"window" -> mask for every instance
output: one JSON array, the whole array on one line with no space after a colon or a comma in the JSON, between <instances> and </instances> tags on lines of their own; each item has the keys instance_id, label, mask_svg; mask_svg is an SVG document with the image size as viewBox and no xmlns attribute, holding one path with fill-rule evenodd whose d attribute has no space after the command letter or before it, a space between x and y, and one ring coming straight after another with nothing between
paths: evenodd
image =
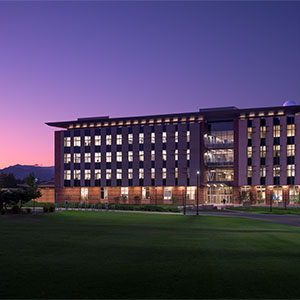
<instances>
[{"instance_id":1,"label":"window","mask_svg":"<svg viewBox=\"0 0 300 300\"><path fill-rule=\"evenodd\" d=\"M266 126L260 126L260 138L266 138Z\"/></svg>"},{"instance_id":2,"label":"window","mask_svg":"<svg viewBox=\"0 0 300 300\"><path fill-rule=\"evenodd\" d=\"M122 135L121 134L117 134L116 139L116 144L118 145L122 145Z\"/></svg>"},{"instance_id":3,"label":"window","mask_svg":"<svg viewBox=\"0 0 300 300\"><path fill-rule=\"evenodd\" d=\"M139 179L144 179L144 169L139 169Z\"/></svg>"},{"instance_id":4,"label":"window","mask_svg":"<svg viewBox=\"0 0 300 300\"><path fill-rule=\"evenodd\" d=\"M120 180L122 179L122 169L117 169L116 178Z\"/></svg>"},{"instance_id":5,"label":"window","mask_svg":"<svg viewBox=\"0 0 300 300\"><path fill-rule=\"evenodd\" d=\"M81 145L81 137L77 136L75 137L74 138L74 147L80 147Z\"/></svg>"},{"instance_id":6,"label":"window","mask_svg":"<svg viewBox=\"0 0 300 300\"><path fill-rule=\"evenodd\" d=\"M81 154L79 153L74 153L74 163L80 163L81 161Z\"/></svg>"},{"instance_id":7,"label":"window","mask_svg":"<svg viewBox=\"0 0 300 300\"><path fill-rule=\"evenodd\" d=\"M133 134L129 133L131 134L128 134L128 144L133 144Z\"/></svg>"},{"instance_id":8,"label":"window","mask_svg":"<svg viewBox=\"0 0 300 300\"><path fill-rule=\"evenodd\" d=\"M252 147L248 147L247 150L247 157L250 158L252 157Z\"/></svg>"},{"instance_id":9,"label":"window","mask_svg":"<svg viewBox=\"0 0 300 300\"><path fill-rule=\"evenodd\" d=\"M64 147L70 147L71 145L71 138L69 137L65 137L64 140Z\"/></svg>"},{"instance_id":10,"label":"window","mask_svg":"<svg viewBox=\"0 0 300 300\"><path fill-rule=\"evenodd\" d=\"M151 143L154 144L155 142L155 134L153 131L151 134Z\"/></svg>"},{"instance_id":11,"label":"window","mask_svg":"<svg viewBox=\"0 0 300 300\"><path fill-rule=\"evenodd\" d=\"M187 168L186 171L187 179L191 178L190 177L190 168Z\"/></svg>"},{"instance_id":12,"label":"window","mask_svg":"<svg viewBox=\"0 0 300 300\"><path fill-rule=\"evenodd\" d=\"M81 188L81 199L87 200L88 198L88 188Z\"/></svg>"},{"instance_id":13,"label":"window","mask_svg":"<svg viewBox=\"0 0 300 300\"><path fill-rule=\"evenodd\" d=\"M164 168L162 170L162 178L165 179L167 178L167 170L168 169Z\"/></svg>"},{"instance_id":14,"label":"window","mask_svg":"<svg viewBox=\"0 0 300 300\"><path fill-rule=\"evenodd\" d=\"M108 191L107 187L101 187L100 192L100 197L103 201L103 199L108 199Z\"/></svg>"},{"instance_id":15,"label":"window","mask_svg":"<svg viewBox=\"0 0 300 300\"><path fill-rule=\"evenodd\" d=\"M128 187L121 187L121 195L122 201L123 199L126 200L128 199Z\"/></svg>"},{"instance_id":16,"label":"window","mask_svg":"<svg viewBox=\"0 0 300 300\"><path fill-rule=\"evenodd\" d=\"M171 200L172 198L172 187L164 187L164 200Z\"/></svg>"},{"instance_id":17,"label":"window","mask_svg":"<svg viewBox=\"0 0 300 300\"><path fill-rule=\"evenodd\" d=\"M257 197L258 203L264 203L266 198L266 188L262 186L258 186L257 189Z\"/></svg>"},{"instance_id":18,"label":"window","mask_svg":"<svg viewBox=\"0 0 300 300\"><path fill-rule=\"evenodd\" d=\"M261 158L266 157L266 146L260 146L260 156Z\"/></svg>"},{"instance_id":19,"label":"window","mask_svg":"<svg viewBox=\"0 0 300 300\"><path fill-rule=\"evenodd\" d=\"M190 149L187 149L186 152L186 159L189 160L190 160Z\"/></svg>"},{"instance_id":20,"label":"window","mask_svg":"<svg viewBox=\"0 0 300 300\"><path fill-rule=\"evenodd\" d=\"M142 187L142 199L147 199L145 200L150 199L150 192L149 187Z\"/></svg>"},{"instance_id":21,"label":"window","mask_svg":"<svg viewBox=\"0 0 300 300\"><path fill-rule=\"evenodd\" d=\"M100 135L96 135L95 138L95 144L96 146L100 146L101 144L101 136Z\"/></svg>"},{"instance_id":22,"label":"window","mask_svg":"<svg viewBox=\"0 0 300 300\"><path fill-rule=\"evenodd\" d=\"M64 173L64 180L71 180L71 170L65 170Z\"/></svg>"},{"instance_id":23,"label":"window","mask_svg":"<svg viewBox=\"0 0 300 300\"><path fill-rule=\"evenodd\" d=\"M280 166L273 166L273 177L280 177Z\"/></svg>"},{"instance_id":24,"label":"window","mask_svg":"<svg viewBox=\"0 0 300 300\"><path fill-rule=\"evenodd\" d=\"M295 165L287 165L287 177L294 177L295 175Z\"/></svg>"},{"instance_id":25,"label":"window","mask_svg":"<svg viewBox=\"0 0 300 300\"><path fill-rule=\"evenodd\" d=\"M106 135L106 145L111 145L112 143L112 136L110 135Z\"/></svg>"},{"instance_id":26,"label":"window","mask_svg":"<svg viewBox=\"0 0 300 300\"><path fill-rule=\"evenodd\" d=\"M195 200L196 187L187 187L186 194L187 200Z\"/></svg>"},{"instance_id":27,"label":"window","mask_svg":"<svg viewBox=\"0 0 300 300\"><path fill-rule=\"evenodd\" d=\"M143 144L144 142L144 133L139 133L139 144Z\"/></svg>"},{"instance_id":28,"label":"window","mask_svg":"<svg viewBox=\"0 0 300 300\"><path fill-rule=\"evenodd\" d=\"M287 135L288 137L293 136L295 136L295 124L288 124L287 127Z\"/></svg>"},{"instance_id":29,"label":"window","mask_svg":"<svg viewBox=\"0 0 300 300\"><path fill-rule=\"evenodd\" d=\"M90 180L91 178L91 170L85 170L85 180Z\"/></svg>"},{"instance_id":30,"label":"window","mask_svg":"<svg viewBox=\"0 0 300 300\"><path fill-rule=\"evenodd\" d=\"M252 139L252 127L248 127L247 130L248 139Z\"/></svg>"},{"instance_id":31,"label":"window","mask_svg":"<svg viewBox=\"0 0 300 300\"><path fill-rule=\"evenodd\" d=\"M166 150L162 150L162 158L165 162L167 159L167 151Z\"/></svg>"},{"instance_id":32,"label":"window","mask_svg":"<svg viewBox=\"0 0 300 300\"><path fill-rule=\"evenodd\" d=\"M116 161L118 162L122 162L122 152L117 151L119 152L116 153Z\"/></svg>"},{"instance_id":33,"label":"window","mask_svg":"<svg viewBox=\"0 0 300 300\"><path fill-rule=\"evenodd\" d=\"M276 137L280 137L280 125L276 125L274 126L273 127L273 137L275 138Z\"/></svg>"},{"instance_id":34,"label":"window","mask_svg":"<svg viewBox=\"0 0 300 300\"><path fill-rule=\"evenodd\" d=\"M175 152L175 160L178 161L178 149L176 149Z\"/></svg>"},{"instance_id":35,"label":"window","mask_svg":"<svg viewBox=\"0 0 300 300\"><path fill-rule=\"evenodd\" d=\"M166 143L167 141L167 132L162 132L162 143Z\"/></svg>"},{"instance_id":36,"label":"window","mask_svg":"<svg viewBox=\"0 0 300 300\"><path fill-rule=\"evenodd\" d=\"M112 153L110 152L106 152L106 162L111 162L112 160Z\"/></svg>"},{"instance_id":37,"label":"window","mask_svg":"<svg viewBox=\"0 0 300 300\"><path fill-rule=\"evenodd\" d=\"M144 151L139 151L139 161L144 161Z\"/></svg>"},{"instance_id":38,"label":"window","mask_svg":"<svg viewBox=\"0 0 300 300\"><path fill-rule=\"evenodd\" d=\"M154 179L155 179L155 168L151 168L151 178Z\"/></svg>"},{"instance_id":39,"label":"window","mask_svg":"<svg viewBox=\"0 0 300 300\"><path fill-rule=\"evenodd\" d=\"M175 177L177 180L178 176L178 168L175 168Z\"/></svg>"},{"instance_id":40,"label":"window","mask_svg":"<svg viewBox=\"0 0 300 300\"><path fill-rule=\"evenodd\" d=\"M176 131L175 134L175 143L178 143L178 131Z\"/></svg>"},{"instance_id":41,"label":"window","mask_svg":"<svg viewBox=\"0 0 300 300\"><path fill-rule=\"evenodd\" d=\"M69 154L64 154L64 163L70 163L71 161L71 154L67 153Z\"/></svg>"},{"instance_id":42,"label":"window","mask_svg":"<svg viewBox=\"0 0 300 300\"><path fill-rule=\"evenodd\" d=\"M100 169L96 169L95 172L95 180L100 180L101 178L101 170Z\"/></svg>"},{"instance_id":43,"label":"window","mask_svg":"<svg viewBox=\"0 0 300 300\"><path fill-rule=\"evenodd\" d=\"M280 145L273 145L273 157L280 157Z\"/></svg>"},{"instance_id":44,"label":"window","mask_svg":"<svg viewBox=\"0 0 300 300\"><path fill-rule=\"evenodd\" d=\"M252 166L248 166L247 173L248 178L251 178L252 176Z\"/></svg>"},{"instance_id":45,"label":"window","mask_svg":"<svg viewBox=\"0 0 300 300\"><path fill-rule=\"evenodd\" d=\"M91 153L85 153L85 163L90 163L91 161Z\"/></svg>"},{"instance_id":46,"label":"window","mask_svg":"<svg viewBox=\"0 0 300 300\"><path fill-rule=\"evenodd\" d=\"M287 145L287 155L288 157L293 156L295 156L295 145L293 144L291 145Z\"/></svg>"},{"instance_id":47,"label":"window","mask_svg":"<svg viewBox=\"0 0 300 300\"><path fill-rule=\"evenodd\" d=\"M101 153L100 152L96 152L95 155L95 162L97 163L101 162Z\"/></svg>"},{"instance_id":48,"label":"window","mask_svg":"<svg viewBox=\"0 0 300 300\"><path fill-rule=\"evenodd\" d=\"M155 161L155 150L151 150L151 161Z\"/></svg>"},{"instance_id":49,"label":"window","mask_svg":"<svg viewBox=\"0 0 300 300\"><path fill-rule=\"evenodd\" d=\"M133 169L128 169L128 179L133 179Z\"/></svg>"},{"instance_id":50,"label":"window","mask_svg":"<svg viewBox=\"0 0 300 300\"><path fill-rule=\"evenodd\" d=\"M74 180L80 180L81 178L81 171L79 170L74 170Z\"/></svg>"},{"instance_id":51,"label":"window","mask_svg":"<svg viewBox=\"0 0 300 300\"><path fill-rule=\"evenodd\" d=\"M128 151L128 160L129 162L133 162L133 151Z\"/></svg>"},{"instance_id":52,"label":"window","mask_svg":"<svg viewBox=\"0 0 300 300\"><path fill-rule=\"evenodd\" d=\"M190 142L190 131L187 131L187 142Z\"/></svg>"},{"instance_id":53,"label":"window","mask_svg":"<svg viewBox=\"0 0 300 300\"><path fill-rule=\"evenodd\" d=\"M84 139L84 145L87 146L91 146L91 136L85 136Z\"/></svg>"},{"instance_id":54,"label":"window","mask_svg":"<svg viewBox=\"0 0 300 300\"><path fill-rule=\"evenodd\" d=\"M106 179L109 180L111 179L111 173L112 175L111 169L106 169Z\"/></svg>"},{"instance_id":55,"label":"window","mask_svg":"<svg viewBox=\"0 0 300 300\"><path fill-rule=\"evenodd\" d=\"M260 177L266 177L266 167L265 166L261 166L260 169Z\"/></svg>"}]
</instances>

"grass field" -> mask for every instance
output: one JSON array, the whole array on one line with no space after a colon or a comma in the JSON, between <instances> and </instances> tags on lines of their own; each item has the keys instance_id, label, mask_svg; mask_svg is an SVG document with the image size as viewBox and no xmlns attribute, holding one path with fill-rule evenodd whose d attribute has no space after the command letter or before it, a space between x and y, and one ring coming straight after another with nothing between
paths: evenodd
<instances>
[{"instance_id":1,"label":"grass field","mask_svg":"<svg viewBox=\"0 0 300 300\"><path fill-rule=\"evenodd\" d=\"M270 211L270 207L265 207L252 206L248 207L233 207L229 209L232 210L246 212L262 213L269 214L289 214L300 215L300 208L292 208L288 207L285 209L286 208L276 207L272 207L272 211Z\"/></svg>"},{"instance_id":2,"label":"grass field","mask_svg":"<svg viewBox=\"0 0 300 300\"><path fill-rule=\"evenodd\" d=\"M300 228L244 219L215 217L168 215L152 215L125 213L76 212L68 211L42 215L0 216L0 298L300 298Z\"/></svg>"}]
</instances>

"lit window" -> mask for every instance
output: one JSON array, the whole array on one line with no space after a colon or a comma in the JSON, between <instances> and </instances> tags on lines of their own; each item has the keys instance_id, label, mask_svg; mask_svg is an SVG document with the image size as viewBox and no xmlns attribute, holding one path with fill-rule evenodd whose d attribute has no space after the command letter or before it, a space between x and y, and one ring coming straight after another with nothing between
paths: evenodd
<instances>
[{"instance_id":1,"label":"lit window","mask_svg":"<svg viewBox=\"0 0 300 300\"><path fill-rule=\"evenodd\" d=\"M247 173L248 178L251 178L252 176L252 166L248 166Z\"/></svg>"},{"instance_id":2,"label":"lit window","mask_svg":"<svg viewBox=\"0 0 300 300\"><path fill-rule=\"evenodd\" d=\"M195 200L195 195L196 187L187 187L186 194L187 200Z\"/></svg>"},{"instance_id":3,"label":"lit window","mask_svg":"<svg viewBox=\"0 0 300 300\"><path fill-rule=\"evenodd\" d=\"M273 157L280 157L280 145L273 145Z\"/></svg>"},{"instance_id":4,"label":"lit window","mask_svg":"<svg viewBox=\"0 0 300 300\"><path fill-rule=\"evenodd\" d=\"M128 151L128 160L129 162L133 162L133 151Z\"/></svg>"},{"instance_id":5,"label":"lit window","mask_svg":"<svg viewBox=\"0 0 300 300\"><path fill-rule=\"evenodd\" d=\"M88 188L81 188L81 199L87 200L88 198Z\"/></svg>"},{"instance_id":6,"label":"lit window","mask_svg":"<svg viewBox=\"0 0 300 300\"><path fill-rule=\"evenodd\" d=\"M187 142L190 142L190 131L187 131Z\"/></svg>"},{"instance_id":7,"label":"lit window","mask_svg":"<svg viewBox=\"0 0 300 300\"><path fill-rule=\"evenodd\" d=\"M287 177L294 177L295 175L295 165L287 165Z\"/></svg>"},{"instance_id":8,"label":"lit window","mask_svg":"<svg viewBox=\"0 0 300 300\"><path fill-rule=\"evenodd\" d=\"M144 133L139 133L139 144L143 144L144 142Z\"/></svg>"},{"instance_id":9,"label":"lit window","mask_svg":"<svg viewBox=\"0 0 300 300\"><path fill-rule=\"evenodd\" d=\"M176 149L175 152L175 160L178 161L178 149Z\"/></svg>"},{"instance_id":10,"label":"lit window","mask_svg":"<svg viewBox=\"0 0 300 300\"><path fill-rule=\"evenodd\" d=\"M81 154L79 153L74 153L74 163L80 163L81 161Z\"/></svg>"},{"instance_id":11,"label":"lit window","mask_svg":"<svg viewBox=\"0 0 300 300\"><path fill-rule=\"evenodd\" d=\"M100 146L101 144L101 135L96 135L95 138L95 144L96 146Z\"/></svg>"},{"instance_id":12,"label":"lit window","mask_svg":"<svg viewBox=\"0 0 300 300\"><path fill-rule=\"evenodd\" d=\"M85 153L85 163L90 163L91 161L91 153Z\"/></svg>"},{"instance_id":13,"label":"lit window","mask_svg":"<svg viewBox=\"0 0 300 300\"><path fill-rule=\"evenodd\" d=\"M123 200L127 200L128 196L128 187L121 187L121 197Z\"/></svg>"},{"instance_id":14,"label":"lit window","mask_svg":"<svg viewBox=\"0 0 300 300\"><path fill-rule=\"evenodd\" d=\"M71 170L65 170L64 173L64 180L71 180Z\"/></svg>"},{"instance_id":15,"label":"lit window","mask_svg":"<svg viewBox=\"0 0 300 300\"><path fill-rule=\"evenodd\" d=\"M64 154L64 163L70 163L71 161L71 154Z\"/></svg>"},{"instance_id":16,"label":"lit window","mask_svg":"<svg viewBox=\"0 0 300 300\"><path fill-rule=\"evenodd\" d=\"M85 170L85 180L90 180L91 178L91 170Z\"/></svg>"},{"instance_id":17,"label":"lit window","mask_svg":"<svg viewBox=\"0 0 300 300\"><path fill-rule=\"evenodd\" d=\"M122 169L117 169L116 178L120 180L121 178L122 180Z\"/></svg>"},{"instance_id":18,"label":"lit window","mask_svg":"<svg viewBox=\"0 0 300 300\"><path fill-rule=\"evenodd\" d=\"M112 136L110 135L106 135L106 145L111 145L112 143Z\"/></svg>"},{"instance_id":19,"label":"lit window","mask_svg":"<svg viewBox=\"0 0 300 300\"><path fill-rule=\"evenodd\" d=\"M95 180L100 180L101 178L101 170L100 169L96 169L95 172Z\"/></svg>"},{"instance_id":20,"label":"lit window","mask_svg":"<svg viewBox=\"0 0 300 300\"><path fill-rule=\"evenodd\" d=\"M151 161L155 161L155 150L151 150Z\"/></svg>"},{"instance_id":21,"label":"lit window","mask_svg":"<svg viewBox=\"0 0 300 300\"><path fill-rule=\"evenodd\" d=\"M74 147L80 147L81 145L81 137L77 136L75 137L74 138Z\"/></svg>"},{"instance_id":22,"label":"lit window","mask_svg":"<svg viewBox=\"0 0 300 300\"><path fill-rule=\"evenodd\" d=\"M175 143L178 143L178 131L176 131L175 134Z\"/></svg>"},{"instance_id":23,"label":"lit window","mask_svg":"<svg viewBox=\"0 0 300 300\"><path fill-rule=\"evenodd\" d=\"M162 170L162 178L165 179L167 178L167 170L168 169L164 168Z\"/></svg>"},{"instance_id":24,"label":"lit window","mask_svg":"<svg viewBox=\"0 0 300 300\"><path fill-rule=\"evenodd\" d=\"M154 179L155 179L155 168L151 168L151 178Z\"/></svg>"},{"instance_id":25,"label":"lit window","mask_svg":"<svg viewBox=\"0 0 300 300\"><path fill-rule=\"evenodd\" d=\"M106 169L106 179L109 180L111 179L111 173L112 175L111 169Z\"/></svg>"},{"instance_id":26,"label":"lit window","mask_svg":"<svg viewBox=\"0 0 300 300\"><path fill-rule=\"evenodd\" d=\"M79 170L74 170L74 180L80 180L81 176L81 171Z\"/></svg>"},{"instance_id":27,"label":"lit window","mask_svg":"<svg viewBox=\"0 0 300 300\"><path fill-rule=\"evenodd\" d=\"M144 161L144 151L139 151L139 161Z\"/></svg>"},{"instance_id":28,"label":"lit window","mask_svg":"<svg viewBox=\"0 0 300 300\"><path fill-rule=\"evenodd\" d=\"M164 187L164 200L171 200L172 198L172 187Z\"/></svg>"},{"instance_id":29,"label":"lit window","mask_svg":"<svg viewBox=\"0 0 300 300\"><path fill-rule=\"evenodd\" d=\"M144 179L144 169L139 169L139 179Z\"/></svg>"},{"instance_id":30,"label":"lit window","mask_svg":"<svg viewBox=\"0 0 300 300\"><path fill-rule=\"evenodd\" d=\"M167 132L162 132L162 143L166 143L167 141Z\"/></svg>"},{"instance_id":31,"label":"lit window","mask_svg":"<svg viewBox=\"0 0 300 300\"><path fill-rule=\"evenodd\" d=\"M276 125L274 126L273 127L273 137L275 138L276 137L280 137L280 125Z\"/></svg>"},{"instance_id":32,"label":"lit window","mask_svg":"<svg viewBox=\"0 0 300 300\"><path fill-rule=\"evenodd\" d=\"M64 147L70 147L71 145L71 141L70 137L65 137L64 140Z\"/></svg>"},{"instance_id":33,"label":"lit window","mask_svg":"<svg viewBox=\"0 0 300 300\"><path fill-rule=\"evenodd\" d=\"M106 152L106 162L111 162L112 160L112 153L110 152Z\"/></svg>"},{"instance_id":34,"label":"lit window","mask_svg":"<svg viewBox=\"0 0 300 300\"><path fill-rule=\"evenodd\" d=\"M122 145L122 135L121 134L117 134L116 139L116 144L118 145Z\"/></svg>"},{"instance_id":35,"label":"lit window","mask_svg":"<svg viewBox=\"0 0 300 300\"><path fill-rule=\"evenodd\" d=\"M128 169L128 179L133 179L133 169Z\"/></svg>"},{"instance_id":36,"label":"lit window","mask_svg":"<svg viewBox=\"0 0 300 300\"><path fill-rule=\"evenodd\" d=\"M166 150L162 150L162 158L165 162L167 159L167 151Z\"/></svg>"},{"instance_id":37,"label":"lit window","mask_svg":"<svg viewBox=\"0 0 300 300\"><path fill-rule=\"evenodd\" d=\"M133 134L128 134L128 144L133 144Z\"/></svg>"},{"instance_id":38,"label":"lit window","mask_svg":"<svg viewBox=\"0 0 300 300\"><path fill-rule=\"evenodd\" d=\"M150 191L149 187L142 187L142 199L149 199L150 197Z\"/></svg>"},{"instance_id":39,"label":"lit window","mask_svg":"<svg viewBox=\"0 0 300 300\"><path fill-rule=\"evenodd\" d=\"M293 144L289 145L287 145L287 155L288 157L293 156L295 156L295 145Z\"/></svg>"},{"instance_id":40,"label":"lit window","mask_svg":"<svg viewBox=\"0 0 300 300\"><path fill-rule=\"evenodd\" d=\"M84 139L84 145L87 146L91 146L91 136L85 136Z\"/></svg>"},{"instance_id":41,"label":"lit window","mask_svg":"<svg viewBox=\"0 0 300 300\"><path fill-rule=\"evenodd\" d=\"M266 126L260 126L260 138L266 138Z\"/></svg>"},{"instance_id":42,"label":"lit window","mask_svg":"<svg viewBox=\"0 0 300 300\"><path fill-rule=\"evenodd\" d=\"M248 139L252 139L252 127L248 127L247 130Z\"/></svg>"},{"instance_id":43,"label":"lit window","mask_svg":"<svg viewBox=\"0 0 300 300\"><path fill-rule=\"evenodd\" d=\"M288 138L290 136L295 136L295 124L288 124L287 127L287 134Z\"/></svg>"},{"instance_id":44,"label":"lit window","mask_svg":"<svg viewBox=\"0 0 300 300\"><path fill-rule=\"evenodd\" d=\"M253 157L252 156L252 147L248 147L247 150L248 159L249 158Z\"/></svg>"},{"instance_id":45,"label":"lit window","mask_svg":"<svg viewBox=\"0 0 300 300\"><path fill-rule=\"evenodd\" d=\"M260 157L262 158L266 157L266 146L260 146Z\"/></svg>"},{"instance_id":46,"label":"lit window","mask_svg":"<svg viewBox=\"0 0 300 300\"><path fill-rule=\"evenodd\" d=\"M280 177L280 166L273 166L273 177Z\"/></svg>"},{"instance_id":47,"label":"lit window","mask_svg":"<svg viewBox=\"0 0 300 300\"><path fill-rule=\"evenodd\" d=\"M177 180L178 176L178 168L175 168L175 177Z\"/></svg>"},{"instance_id":48,"label":"lit window","mask_svg":"<svg viewBox=\"0 0 300 300\"><path fill-rule=\"evenodd\" d=\"M101 162L101 153L100 152L96 152L95 155L95 162L97 163Z\"/></svg>"},{"instance_id":49,"label":"lit window","mask_svg":"<svg viewBox=\"0 0 300 300\"><path fill-rule=\"evenodd\" d=\"M155 134L153 131L151 134L151 142L152 144L155 143Z\"/></svg>"},{"instance_id":50,"label":"lit window","mask_svg":"<svg viewBox=\"0 0 300 300\"><path fill-rule=\"evenodd\" d=\"M264 166L260 167L260 177L266 177L266 168L267 167Z\"/></svg>"},{"instance_id":51,"label":"lit window","mask_svg":"<svg viewBox=\"0 0 300 300\"><path fill-rule=\"evenodd\" d=\"M190 149L187 149L186 152L186 159L189 160L190 160Z\"/></svg>"},{"instance_id":52,"label":"lit window","mask_svg":"<svg viewBox=\"0 0 300 300\"><path fill-rule=\"evenodd\" d=\"M117 152L116 154L116 158L117 162L122 162L122 152Z\"/></svg>"}]
</instances>

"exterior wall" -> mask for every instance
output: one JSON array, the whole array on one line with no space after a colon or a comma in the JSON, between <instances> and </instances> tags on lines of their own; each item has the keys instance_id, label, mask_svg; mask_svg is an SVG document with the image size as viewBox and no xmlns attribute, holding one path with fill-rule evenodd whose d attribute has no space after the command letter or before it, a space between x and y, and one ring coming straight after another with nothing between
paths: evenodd
<instances>
[{"instance_id":1,"label":"exterior wall","mask_svg":"<svg viewBox=\"0 0 300 300\"><path fill-rule=\"evenodd\" d=\"M295 157L295 183L296 185L300 185L300 146L300 115L296 115L295 118Z\"/></svg>"},{"instance_id":2,"label":"exterior wall","mask_svg":"<svg viewBox=\"0 0 300 300\"><path fill-rule=\"evenodd\" d=\"M42 196L41 197L36 199L37 202L42 203L55 203L55 191L54 187L48 187L44 188L40 188L38 189L41 193Z\"/></svg>"}]
</instances>

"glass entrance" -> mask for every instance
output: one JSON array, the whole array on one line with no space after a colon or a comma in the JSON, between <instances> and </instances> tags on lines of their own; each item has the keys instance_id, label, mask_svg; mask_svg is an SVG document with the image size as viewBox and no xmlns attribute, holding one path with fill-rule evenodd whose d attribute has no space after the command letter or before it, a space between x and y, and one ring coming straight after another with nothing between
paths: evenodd
<instances>
[{"instance_id":1,"label":"glass entrance","mask_svg":"<svg viewBox=\"0 0 300 300\"><path fill-rule=\"evenodd\" d=\"M206 203L209 204L223 204L224 199L225 200L225 204L229 204L233 203L233 191L232 187L230 187L223 185L224 186L218 185L207 186L207 192Z\"/></svg>"}]
</instances>

